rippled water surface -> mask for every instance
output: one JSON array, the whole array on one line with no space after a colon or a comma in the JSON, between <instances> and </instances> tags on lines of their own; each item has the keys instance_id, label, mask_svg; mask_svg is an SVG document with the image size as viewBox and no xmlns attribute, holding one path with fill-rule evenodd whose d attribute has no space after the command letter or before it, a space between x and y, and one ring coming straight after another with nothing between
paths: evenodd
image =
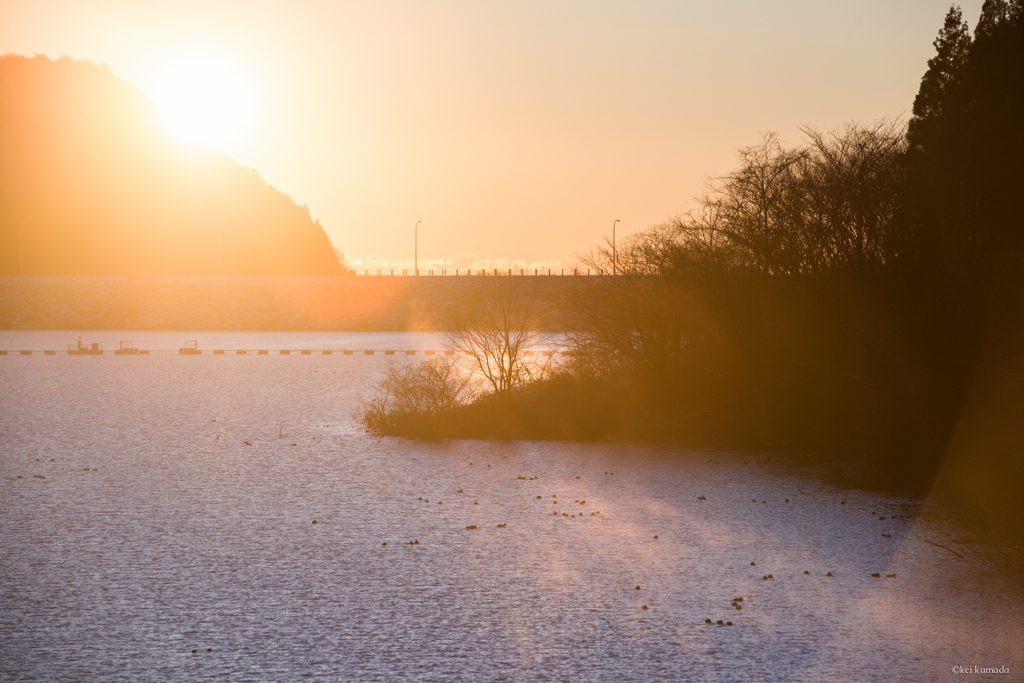
<instances>
[{"instance_id":1,"label":"rippled water surface","mask_svg":"<svg viewBox=\"0 0 1024 683\"><path fill-rule=\"evenodd\" d=\"M387 361L383 356L35 356L0 356L0 679L56 681L240 680L605 681L691 680L926 681L954 679L953 666L1008 667L999 680L1021 680L1024 604L1018 576L955 543L959 528L914 500L837 488L792 473L785 463L754 455L583 443L445 441L436 443L373 438L353 421L353 411ZM171 348L198 337L202 348L433 348L436 334L133 333L137 347ZM0 349L64 349L79 333L0 333ZM112 349L124 333L82 333Z\"/></svg>"}]
</instances>

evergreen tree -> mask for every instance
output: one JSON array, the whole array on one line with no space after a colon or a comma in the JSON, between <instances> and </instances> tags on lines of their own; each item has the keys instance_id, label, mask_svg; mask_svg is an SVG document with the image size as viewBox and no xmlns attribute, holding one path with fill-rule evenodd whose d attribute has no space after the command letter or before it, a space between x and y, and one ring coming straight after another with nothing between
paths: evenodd
<instances>
[{"instance_id":1,"label":"evergreen tree","mask_svg":"<svg viewBox=\"0 0 1024 683\"><path fill-rule=\"evenodd\" d=\"M972 40L959 8L951 7L935 44L936 51L923 78L908 129L908 166L910 183L906 206L913 248L928 266L940 265L956 289L984 293L1008 269L1019 265L1024 254L1024 225L1019 207L1019 194L1024 185L1024 23L1024 0L986 0Z\"/></svg>"}]
</instances>

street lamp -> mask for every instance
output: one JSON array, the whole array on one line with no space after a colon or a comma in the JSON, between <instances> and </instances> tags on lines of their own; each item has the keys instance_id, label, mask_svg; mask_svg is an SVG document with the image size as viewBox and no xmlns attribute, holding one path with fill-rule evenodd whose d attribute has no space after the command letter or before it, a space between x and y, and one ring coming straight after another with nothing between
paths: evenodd
<instances>
[{"instance_id":1,"label":"street lamp","mask_svg":"<svg viewBox=\"0 0 1024 683\"><path fill-rule=\"evenodd\" d=\"M621 221L618 219L616 219L613 224L613 277L617 272L617 258L616 245L615 232L616 224Z\"/></svg>"},{"instance_id":2,"label":"street lamp","mask_svg":"<svg viewBox=\"0 0 1024 683\"><path fill-rule=\"evenodd\" d=\"M27 220L21 222L19 229L19 243L20 265L20 274L24 276L23 257L23 228L27 221Z\"/></svg>"},{"instance_id":3,"label":"street lamp","mask_svg":"<svg viewBox=\"0 0 1024 683\"><path fill-rule=\"evenodd\" d=\"M418 276L418 226L421 221L417 221L414 230L414 275Z\"/></svg>"}]
</instances>

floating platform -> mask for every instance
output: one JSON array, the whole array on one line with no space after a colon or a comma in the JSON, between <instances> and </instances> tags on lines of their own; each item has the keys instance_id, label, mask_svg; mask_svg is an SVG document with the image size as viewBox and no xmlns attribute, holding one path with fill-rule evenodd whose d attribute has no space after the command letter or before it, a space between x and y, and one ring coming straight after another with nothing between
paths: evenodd
<instances>
[{"instance_id":1,"label":"floating platform","mask_svg":"<svg viewBox=\"0 0 1024 683\"><path fill-rule=\"evenodd\" d=\"M97 343L92 343L87 346L83 346L80 337L77 345L68 345L67 351L68 355L103 355L103 350L101 345Z\"/></svg>"},{"instance_id":2,"label":"floating platform","mask_svg":"<svg viewBox=\"0 0 1024 683\"><path fill-rule=\"evenodd\" d=\"M139 349L135 348L133 342L129 339L120 341L119 349L114 351L114 355L138 355Z\"/></svg>"},{"instance_id":3,"label":"floating platform","mask_svg":"<svg viewBox=\"0 0 1024 683\"><path fill-rule=\"evenodd\" d=\"M198 347L198 342L195 340L187 340L183 348L179 348L178 353L181 355L199 355L203 352Z\"/></svg>"}]
</instances>

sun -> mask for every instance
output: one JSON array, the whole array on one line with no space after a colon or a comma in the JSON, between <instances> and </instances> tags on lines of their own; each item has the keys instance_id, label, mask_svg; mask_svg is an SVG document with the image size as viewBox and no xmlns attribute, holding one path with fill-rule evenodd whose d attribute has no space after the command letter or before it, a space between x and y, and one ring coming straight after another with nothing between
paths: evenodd
<instances>
[{"instance_id":1,"label":"sun","mask_svg":"<svg viewBox=\"0 0 1024 683\"><path fill-rule=\"evenodd\" d=\"M208 143L222 147L239 137L248 126L251 108L249 90L241 74L224 61L207 57L185 57L170 63L162 72L154 84L152 97L166 123L180 136L190 141Z\"/></svg>"}]
</instances>

